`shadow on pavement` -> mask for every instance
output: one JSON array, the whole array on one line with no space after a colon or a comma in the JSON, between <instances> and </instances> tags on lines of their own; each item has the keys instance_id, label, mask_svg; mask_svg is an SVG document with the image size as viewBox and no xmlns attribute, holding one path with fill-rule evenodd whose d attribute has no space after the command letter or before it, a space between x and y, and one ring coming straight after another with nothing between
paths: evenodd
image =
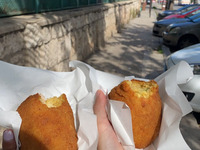
<instances>
[{"instance_id":1,"label":"shadow on pavement","mask_svg":"<svg viewBox=\"0 0 200 150\"><path fill-rule=\"evenodd\" d=\"M160 44L160 40L156 37L152 36L152 31L153 21L147 23L143 21L145 19L140 18L136 18L131 20L129 24L124 28L120 34L116 34L110 39L106 43L106 47L100 50L87 59L86 62L95 68L99 70L115 74L122 76L135 76L141 78L147 77L151 79L156 77L163 72L163 55L157 51Z\"/></svg>"}]
</instances>

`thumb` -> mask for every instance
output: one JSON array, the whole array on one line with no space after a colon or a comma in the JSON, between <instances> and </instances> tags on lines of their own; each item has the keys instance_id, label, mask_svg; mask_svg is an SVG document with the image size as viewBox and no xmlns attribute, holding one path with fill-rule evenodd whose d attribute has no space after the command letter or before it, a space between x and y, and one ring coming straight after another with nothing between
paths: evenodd
<instances>
[{"instance_id":1,"label":"thumb","mask_svg":"<svg viewBox=\"0 0 200 150\"><path fill-rule=\"evenodd\" d=\"M105 94L102 92L104 91L98 90L96 93L95 103L93 108L94 110L94 112L100 120L103 119L107 119L106 107L107 100Z\"/></svg>"},{"instance_id":2,"label":"thumb","mask_svg":"<svg viewBox=\"0 0 200 150\"><path fill-rule=\"evenodd\" d=\"M12 129L8 129L4 131L3 134L3 139L2 146L3 150L16 150L16 148L17 148L15 139L14 134Z\"/></svg>"}]
</instances>

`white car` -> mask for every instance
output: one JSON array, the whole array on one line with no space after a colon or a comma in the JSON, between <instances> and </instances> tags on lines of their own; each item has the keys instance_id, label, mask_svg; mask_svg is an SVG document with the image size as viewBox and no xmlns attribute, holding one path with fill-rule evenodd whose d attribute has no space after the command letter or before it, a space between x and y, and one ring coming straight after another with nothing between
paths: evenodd
<instances>
[{"instance_id":1,"label":"white car","mask_svg":"<svg viewBox=\"0 0 200 150\"><path fill-rule=\"evenodd\" d=\"M175 52L168 56L165 62L166 69L168 69L178 63L183 60L187 62L193 69L194 77L185 84L183 84L179 85L181 89L187 98L190 103L192 107L194 112L196 112L200 113L200 44L196 44L194 45L193 45Z\"/></svg>"}]
</instances>

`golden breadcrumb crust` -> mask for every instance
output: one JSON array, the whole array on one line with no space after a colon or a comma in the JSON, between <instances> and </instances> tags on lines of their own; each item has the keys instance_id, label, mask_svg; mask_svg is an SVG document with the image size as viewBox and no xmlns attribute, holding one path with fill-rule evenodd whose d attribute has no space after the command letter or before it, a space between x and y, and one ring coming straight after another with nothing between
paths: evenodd
<instances>
[{"instance_id":1,"label":"golden breadcrumb crust","mask_svg":"<svg viewBox=\"0 0 200 150\"><path fill-rule=\"evenodd\" d=\"M59 98L55 97L49 99L45 101L39 93L34 95L30 96L19 106L17 110L22 118L22 123L20 128L19 139L21 143L20 150L78 150L77 143L77 136L74 124L74 120L73 113L65 95L66 94L62 94Z\"/></svg>"},{"instance_id":2,"label":"golden breadcrumb crust","mask_svg":"<svg viewBox=\"0 0 200 150\"><path fill-rule=\"evenodd\" d=\"M121 101L125 102L129 107L131 111L132 121L132 125L134 140L136 148L144 148L151 144L155 139L158 136L161 122L162 104L159 94L159 91L158 86L156 82L152 80L148 82L136 80L134 79L130 81L126 80L124 81L117 86L113 88L109 94L109 99Z\"/></svg>"}]
</instances>

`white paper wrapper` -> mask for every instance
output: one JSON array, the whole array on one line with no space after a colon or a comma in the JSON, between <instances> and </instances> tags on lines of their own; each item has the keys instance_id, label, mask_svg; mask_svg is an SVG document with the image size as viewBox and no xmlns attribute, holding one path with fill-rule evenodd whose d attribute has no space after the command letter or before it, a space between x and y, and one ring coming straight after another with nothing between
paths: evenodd
<instances>
[{"instance_id":1,"label":"white paper wrapper","mask_svg":"<svg viewBox=\"0 0 200 150\"><path fill-rule=\"evenodd\" d=\"M97 131L96 117L93 113L93 107L95 94L98 89L102 89L108 92L122 81L126 79L130 79L134 77L121 77L100 71L96 70L87 64L77 61L70 62L70 66L76 68L73 72L53 72L34 68L17 66L2 62L0 62L0 100L0 125L13 128L17 139L20 126L21 120L16 110L23 100L24 100L30 95L37 93L43 94L46 98L54 96L58 96L63 93L65 93L74 112L75 122L79 139L78 144L80 150L92 150L97 149L98 134ZM163 115L161 128L159 136L154 143L144 150L175 150L190 149L183 139L179 129L179 125L181 118L192 110L189 104L177 85L178 84L183 83L193 76L192 71L188 64L186 62L182 62L177 65L165 73L155 79L158 82L160 94L163 102ZM134 150L134 146L131 123L130 110L124 103L113 101L109 101L108 109L109 117L118 136L124 148Z\"/></svg>"},{"instance_id":2,"label":"white paper wrapper","mask_svg":"<svg viewBox=\"0 0 200 150\"><path fill-rule=\"evenodd\" d=\"M90 83L87 83L86 78L82 71L78 68L72 72L55 72L38 69L34 68L15 66L4 62L0 62L0 71L1 69L0 78L0 125L6 127L13 128L15 135L17 141L18 137L19 130L21 123L21 119L16 111L19 105L29 96L33 94L39 93L43 95L47 98L55 96L59 96L63 93L65 93L72 108L74 114L76 127L78 131L79 142L79 149L83 150L87 149L92 150L97 146L97 137L98 133L97 130L96 117L93 113L92 107L93 103L93 99L94 95L89 91L90 87L85 85L90 85ZM79 128L79 124L82 126ZM89 123L87 120L90 119ZM91 132L86 132L89 130Z\"/></svg>"},{"instance_id":3,"label":"white paper wrapper","mask_svg":"<svg viewBox=\"0 0 200 150\"><path fill-rule=\"evenodd\" d=\"M157 81L159 88L160 95L163 103L163 113L161 127L159 137L148 147L144 149L147 150L190 150L189 146L187 145L182 136L179 129L179 126L181 118L192 111L192 109L186 98L183 94L178 85L186 82L193 77L192 69L190 67L186 62L183 61L178 64L166 72L156 78L155 81ZM108 115L121 143L126 150L133 150L135 149L134 145L131 125L130 112L128 107L123 103L115 101L109 101L108 111ZM89 77L95 81L92 82L96 84L98 83L104 90L109 92L110 90L124 80L131 79L135 77L120 77L110 74L96 70L89 66L77 61L71 63L71 65L75 67L80 67L81 70L85 70L87 72L83 72L87 75L91 75ZM146 79L139 79L142 80L148 80Z\"/></svg>"}]
</instances>

